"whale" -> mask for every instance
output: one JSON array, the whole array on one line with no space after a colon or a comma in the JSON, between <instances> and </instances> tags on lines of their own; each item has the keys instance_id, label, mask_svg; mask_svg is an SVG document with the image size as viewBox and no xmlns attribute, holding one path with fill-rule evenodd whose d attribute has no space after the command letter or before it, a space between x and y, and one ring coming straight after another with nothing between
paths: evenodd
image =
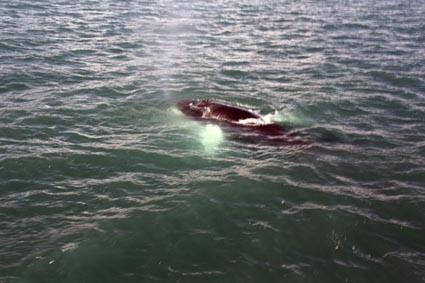
<instances>
[{"instance_id":1,"label":"whale","mask_svg":"<svg viewBox=\"0 0 425 283\"><path fill-rule=\"evenodd\" d=\"M188 99L176 101L176 107L185 115L196 120L203 120L220 124L228 127L237 128L240 130L239 132L242 136L257 140L260 137L265 140L289 144L307 144L307 141L289 131L281 125L274 122L268 121L260 115L249 110L235 106L213 101L209 99L197 100L189 100Z\"/></svg>"}]
</instances>

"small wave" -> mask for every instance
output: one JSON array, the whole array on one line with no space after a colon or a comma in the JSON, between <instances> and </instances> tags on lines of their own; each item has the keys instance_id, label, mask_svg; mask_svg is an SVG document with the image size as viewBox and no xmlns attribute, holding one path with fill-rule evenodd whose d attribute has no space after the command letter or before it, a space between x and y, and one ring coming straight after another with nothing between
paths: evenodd
<instances>
[{"instance_id":1,"label":"small wave","mask_svg":"<svg viewBox=\"0 0 425 283\"><path fill-rule=\"evenodd\" d=\"M299 275L303 275L302 270L303 269L307 268L311 266L310 264L302 263L291 263L289 264L282 264L281 267L282 268L293 272Z\"/></svg>"}]
</instances>

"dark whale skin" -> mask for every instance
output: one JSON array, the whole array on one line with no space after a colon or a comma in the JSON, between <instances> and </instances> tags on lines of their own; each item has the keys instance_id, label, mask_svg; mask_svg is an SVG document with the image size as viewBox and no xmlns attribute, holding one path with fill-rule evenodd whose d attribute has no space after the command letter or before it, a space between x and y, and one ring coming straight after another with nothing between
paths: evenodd
<instances>
[{"instance_id":1,"label":"dark whale skin","mask_svg":"<svg viewBox=\"0 0 425 283\"><path fill-rule=\"evenodd\" d=\"M245 132L248 132L257 134L254 138L258 138L258 134L265 137L269 140L289 144L307 144L306 140L287 132L280 124L265 121L261 116L246 109L213 101L208 99L204 100L181 100L176 103L176 107L185 115L192 118L202 120L214 121L218 123L223 123L237 127Z\"/></svg>"}]
</instances>

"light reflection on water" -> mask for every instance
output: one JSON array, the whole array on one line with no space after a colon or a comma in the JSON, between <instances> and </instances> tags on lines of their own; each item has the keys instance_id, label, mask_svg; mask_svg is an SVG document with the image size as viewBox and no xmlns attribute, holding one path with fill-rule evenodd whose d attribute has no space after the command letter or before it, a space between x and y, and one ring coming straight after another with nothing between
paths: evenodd
<instances>
[{"instance_id":1,"label":"light reflection on water","mask_svg":"<svg viewBox=\"0 0 425 283\"><path fill-rule=\"evenodd\" d=\"M211 154L218 150L220 145L223 141L224 138L223 133L221 129L218 125L208 124L200 131L200 136L202 145L203 145L206 152Z\"/></svg>"}]
</instances>

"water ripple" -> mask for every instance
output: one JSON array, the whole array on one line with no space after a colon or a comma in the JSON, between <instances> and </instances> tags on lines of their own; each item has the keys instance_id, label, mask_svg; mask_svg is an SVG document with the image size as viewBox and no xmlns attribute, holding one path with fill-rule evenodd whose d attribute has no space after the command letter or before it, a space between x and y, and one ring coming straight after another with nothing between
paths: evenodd
<instances>
[{"instance_id":1,"label":"water ripple","mask_svg":"<svg viewBox=\"0 0 425 283\"><path fill-rule=\"evenodd\" d=\"M337 282L348 280L398 282L403 280L420 281L424 276L424 195L425 131L423 28L424 4L420 1L328 1L291 3L287 1L155 1L81 1L77 3L52 0L42 3L20 0L0 4L0 228L0 281L11 282L18 280L85 281L188 281L296 281ZM207 135L208 125L187 119L172 106L181 98L197 99L210 98L253 110L276 121L313 142L308 148L278 146L255 139L246 139L225 128L217 130L221 135Z\"/></svg>"}]
</instances>

